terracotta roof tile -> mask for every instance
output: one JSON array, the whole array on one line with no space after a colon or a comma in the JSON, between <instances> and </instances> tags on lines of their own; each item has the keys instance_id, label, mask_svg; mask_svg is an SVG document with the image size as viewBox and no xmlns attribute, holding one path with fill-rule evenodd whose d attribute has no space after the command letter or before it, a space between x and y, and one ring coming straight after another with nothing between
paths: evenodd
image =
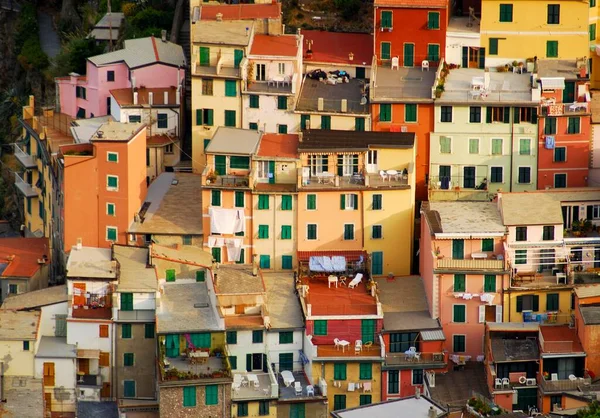
<instances>
[{"instance_id":1,"label":"terracotta roof tile","mask_svg":"<svg viewBox=\"0 0 600 418\"><path fill-rule=\"evenodd\" d=\"M444 8L448 7L448 0L375 0L374 5L377 7L395 7L418 8Z\"/></svg>"},{"instance_id":2,"label":"terracotta roof tile","mask_svg":"<svg viewBox=\"0 0 600 418\"><path fill-rule=\"evenodd\" d=\"M257 155L263 157L273 157L294 158L298 157L298 151L299 136L296 134L276 134L271 133L267 134L264 134L261 139Z\"/></svg>"},{"instance_id":3,"label":"terracotta roof tile","mask_svg":"<svg viewBox=\"0 0 600 418\"><path fill-rule=\"evenodd\" d=\"M577 335L577 331L565 325L563 326L540 326L540 332L543 337L544 343L542 347L542 352L546 353L555 352L583 352L584 350Z\"/></svg>"},{"instance_id":4,"label":"terracotta roof tile","mask_svg":"<svg viewBox=\"0 0 600 418\"><path fill-rule=\"evenodd\" d=\"M237 316L225 316L225 325L227 329L255 329L264 328L264 323L263 318L259 315L241 315Z\"/></svg>"},{"instance_id":5,"label":"terracotta roof tile","mask_svg":"<svg viewBox=\"0 0 600 418\"><path fill-rule=\"evenodd\" d=\"M270 18L275 19L281 17L281 6L280 2L275 4L250 4L228 5L206 5L201 7L201 20L216 20L216 15L220 12L223 16L223 20L252 20L262 18Z\"/></svg>"},{"instance_id":6,"label":"terracotta roof tile","mask_svg":"<svg viewBox=\"0 0 600 418\"><path fill-rule=\"evenodd\" d=\"M327 63L353 65L358 66L363 65L370 66L372 61L373 53L373 38L371 34L357 33L346 33L306 30L301 32L304 36L304 61L308 63ZM308 58L306 54L308 41L312 41L312 56ZM354 54L352 62L349 58L350 53Z\"/></svg>"},{"instance_id":7,"label":"terracotta roof tile","mask_svg":"<svg viewBox=\"0 0 600 418\"><path fill-rule=\"evenodd\" d=\"M251 55L285 56L295 57L298 51L298 47L296 37L295 35L269 35L255 34L250 51Z\"/></svg>"},{"instance_id":8,"label":"terracotta roof tile","mask_svg":"<svg viewBox=\"0 0 600 418\"><path fill-rule=\"evenodd\" d=\"M149 105L149 93L153 92L153 105L166 105L177 106L176 101L177 92L176 88L137 88L138 96L138 105ZM133 92L131 88L123 88L121 89L114 89L109 91L111 93L120 106L134 106L133 101ZM168 102L165 104L164 97L164 92L168 92Z\"/></svg>"},{"instance_id":9,"label":"terracotta roof tile","mask_svg":"<svg viewBox=\"0 0 600 418\"><path fill-rule=\"evenodd\" d=\"M147 145L150 146L162 146L170 144L175 142L176 141L168 136L169 135L163 134L157 134L159 135L154 135L147 138Z\"/></svg>"},{"instance_id":10,"label":"terracotta roof tile","mask_svg":"<svg viewBox=\"0 0 600 418\"><path fill-rule=\"evenodd\" d=\"M41 260L44 256L49 257L49 252L48 238L19 238L4 238L0 239L0 264L7 264L1 275L3 277L30 277L38 271L40 267L38 260Z\"/></svg>"}]
</instances>

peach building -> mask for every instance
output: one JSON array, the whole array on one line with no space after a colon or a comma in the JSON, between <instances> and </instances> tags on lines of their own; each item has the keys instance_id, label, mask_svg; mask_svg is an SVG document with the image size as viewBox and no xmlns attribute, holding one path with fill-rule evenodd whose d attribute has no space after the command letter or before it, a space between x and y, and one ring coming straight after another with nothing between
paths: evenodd
<instances>
[{"instance_id":1,"label":"peach building","mask_svg":"<svg viewBox=\"0 0 600 418\"><path fill-rule=\"evenodd\" d=\"M503 240L506 236L506 231L496 204L491 202L430 202L422 206L421 217L420 271L423 278L432 316L439 319L447 337L444 349L450 353L450 359L455 363L463 363L469 360L473 361L484 354L483 340L485 323L503 322L502 292L504 280L508 277L504 257Z\"/></svg>"}]
</instances>

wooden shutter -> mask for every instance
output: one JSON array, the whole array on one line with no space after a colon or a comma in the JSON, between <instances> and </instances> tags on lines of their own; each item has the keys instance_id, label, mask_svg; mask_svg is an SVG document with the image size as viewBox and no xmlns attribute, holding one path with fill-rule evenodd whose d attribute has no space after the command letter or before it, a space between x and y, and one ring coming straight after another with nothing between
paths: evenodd
<instances>
[{"instance_id":1,"label":"wooden shutter","mask_svg":"<svg viewBox=\"0 0 600 418\"><path fill-rule=\"evenodd\" d=\"M340 197L340 209L343 210L345 209L345 196L343 193Z\"/></svg>"},{"instance_id":2,"label":"wooden shutter","mask_svg":"<svg viewBox=\"0 0 600 418\"><path fill-rule=\"evenodd\" d=\"M246 356L246 369L248 372L252 371L252 355L251 353L247 353Z\"/></svg>"},{"instance_id":3,"label":"wooden shutter","mask_svg":"<svg viewBox=\"0 0 600 418\"><path fill-rule=\"evenodd\" d=\"M55 386L55 364L53 363L43 363L44 386Z\"/></svg>"},{"instance_id":4,"label":"wooden shutter","mask_svg":"<svg viewBox=\"0 0 600 418\"><path fill-rule=\"evenodd\" d=\"M513 107L513 120L515 124L521 123L520 122L520 109L519 107L515 107L514 109Z\"/></svg>"},{"instance_id":5,"label":"wooden shutter","mask_svg":"<svg viewBox=\"0 0 600 418\"><path fill-rule=\"evenodd\" d=\"M478 320L479 323L484 323L485 321L485 315L486 305L480 305L478 308L479 317Z\"/></svg>"},{"instance_id":6,"label":"wooden shutter","mask_svg":"<svg viewBox=\"0 0 600 418\"><path fill-rule=\"evenodd\" d=\"M464 68L468 68L468 57L469 47L463 46L462 49L462 67Z\"/></svg>"},{"instance_id":7,"label":"wooden shutter","mask_svg":"<svg viewBox=\"0 0 600 418\"><path fill-rule=\"evenodd\" d=\"M496 316L495 321L496 323L500 323L503 322L503 309L502 305L496 305Z\"/></svg>"},{"instance_id":8,"label":"wooden shutter","mask_svg":"<svg viewBox=\"0 0 600 418\"><path fill-rule=\"evenodd\" d=\"M523 296L517 296L516 301L516 311L518 312L522 312L523 310Z\"/></svg>"}]
</instances>

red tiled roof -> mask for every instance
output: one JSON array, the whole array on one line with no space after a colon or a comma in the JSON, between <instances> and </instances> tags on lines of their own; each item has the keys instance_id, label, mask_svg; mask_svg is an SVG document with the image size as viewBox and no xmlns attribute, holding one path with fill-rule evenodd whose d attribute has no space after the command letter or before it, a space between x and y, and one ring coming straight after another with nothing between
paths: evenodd
<instances>
[{"instance_id":1,"label":"red tiled roof","mask_svg":"<svg viewBox=\"0 0 600 418\"><path fill-rule=\"evenodd\" d=\"M170 144L174 142L176 142L168 136L164 134L160 134L158 135L154 135L147 138L147 145L150 146L161 146Z\"/></svg>"},{"instance_id":2,"label":"red tiled roof","mask_svg":"<svg viewBox=\"0 0 600 418\"><path fill-rule=\"evenodd\" d=\"M327 277L319 278L303 279L303 284L309 285L309 292L306 298L306 302L311 304L311 315L377 315L377 310L376 299L367 292L363 281L352 290L339 283L337 288L333 285L329 287ZM351 279L347 279L347 284Z\"/></svg>"},{"instance_id":3,"label":"red tiled roof","mask_svg":"<svg viewBox=\"0 0 600 418\"><path fill-rule=\"evenodd\" d=\"M258 34L254 36L250 52L251 55L285 56L296 57L298 49L296 37L295 35L268 35Z\"/></svg>"},{"instance_id":4,"label":"red tiled roof","mask_svg":"<svg viewBox=\"0 0 600 418\"><path fill-rule=\"evenodd\" d=\"M331 250L329 251L297 251L297 257L299 262L308 262L311 256L342 256L346 257L346 261L359 261L362 255L363 261L367 261L367 252L365 251L356 250L342 251Z\"/></svg>"},{"instance_id":5,"label":"red tiled roof","mask_svg":"<svg viewBox=\"0 0 600 418\"><path fill-rule=\"evenodd\" d=\"M542 335L544 342L542 349L544 353L555 352L584 352L583 348L580 342L575 329L570 328L566 325L562 326L540 326L540 331Z\"/></svg>"},{"instance_id":6,"label":"red tiled roof","mask_svg":"<svg viewBox=\"0 0 600 418\"><path fill-rule=\"evenodd\" d=\"M365 65L370 66L372 61L373 53L373 38L372 34L331 32L321 31L306 30L301 32L304 36L304 61L309 62L356 65L356 66ZM308 41L312 41L312 57L307 57L306 52L308 48ZM349 53L354 53L353 61L349 60Z\"/></svg>"},{"instance_id":7,"label":"red tiled roof","mask_svg":"<svg viewBox=\"0 0 600 418\"><path fill-rule=\"evenodd\" d=\"M149 93L153 92L153 105L161 105L180 106L176 104L177 89L175 87L171 88L137 88L138 98L138 105L149 105ZM120 89L112 89L110 92L120 106L133 106L133 92L131 88L122 88ZM164 92L168 92L168 102L164 103Z\"/></svg>"},{"instance_id":8,"label":"red tiled roof","mask_svg":"<svg viewBox=\"0 0 600 418\"><path fill-rule=\"evenodd\" d=\"M228 5L206 5L202 6L200 15L202 20L216 20L217 13L221 13L223 16L223 20L250 20L262 18L277 18L281 17L281 3L276 3L274 4L250 4Z\"/></svg>"},{"instance_id":9,"label":"red tiled roof","mask_svg":"<svg viewBox=\"0 0 600 418\"><path fill-rule=\"evenodd\" d=\"M298 150L299 136L296 134L276 134L270 133L268 134L263 134L257 155L263 157L273 157L296 158L298 157Z\"/></svg>"},{"instance_id":10,"label":"red tiled roof","mask_svg":"<svg viewBox=\"0 0 600 418\"><path fill-rule=\"evenodd\" d=\"M445 8L449 5L447 0L375 0L374 5L377 7L396 7L419 8Z\"/></svg>"},{"instance_id":11,"label":"red tiled roof","mask_svg":"<svg viewBox=\"0 0 600 418\"><path fill-rule=\"evenodd\" d=\"M4 238L0 239L0 264L8 264L2 273L2 277L31 277L39 270L40 265L37 261L43 259L44 256L49 257L49 243L47 238Z\"/></svg>"},{"instance_id":12,"label":"red tiled roof","mask_svg":"<svg viewBox=\"0 0 600 418\"><path fill-rule=\"evenodd\" d=\"M241 315L237 316L225 316L225 325L227 329L233 328L238 329L256 329L264 327L264 322L262 316L258 315Z\"/></svg>"}]
</instances>

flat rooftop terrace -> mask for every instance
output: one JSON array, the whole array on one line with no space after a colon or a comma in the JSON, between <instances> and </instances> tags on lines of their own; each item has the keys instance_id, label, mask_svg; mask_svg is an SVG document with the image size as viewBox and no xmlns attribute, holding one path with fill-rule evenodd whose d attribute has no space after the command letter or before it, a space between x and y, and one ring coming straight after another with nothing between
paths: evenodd
<instances>
[{"instance_id":1,"label":"flat rooftop terrace","mask_svg":"<svg viewBox=\"0 0 600 418\"><path fill-rule=\"evenodd\" d=\"M432 102L432 87L435 80L436 68L432 68L422 71L419 63L419 67L407 68L401 67L393 70L389 67L383 66L378 66L374 75L372 95L372 100L377 101L381 101L403 99L415 101L423 101Z\"/></svg>"},{"instance_id":2,"label":"flat rooftop terrace","mask_svg":"<svg viewBox=\"0 0 600 418\"><path fill-rule=\"evenodd\" d=\"M359 285L351 289L339 282L337 288L333 282L329 288L327 277L303 279L303 284L309 285L309 292L305 300L307 303L311 304L312 315L373 315L377 314L377 299L373 297L367 291L363 280ZM347 278L346 283L349 283L351 279Z\"/></svg>"}]
</instances>

